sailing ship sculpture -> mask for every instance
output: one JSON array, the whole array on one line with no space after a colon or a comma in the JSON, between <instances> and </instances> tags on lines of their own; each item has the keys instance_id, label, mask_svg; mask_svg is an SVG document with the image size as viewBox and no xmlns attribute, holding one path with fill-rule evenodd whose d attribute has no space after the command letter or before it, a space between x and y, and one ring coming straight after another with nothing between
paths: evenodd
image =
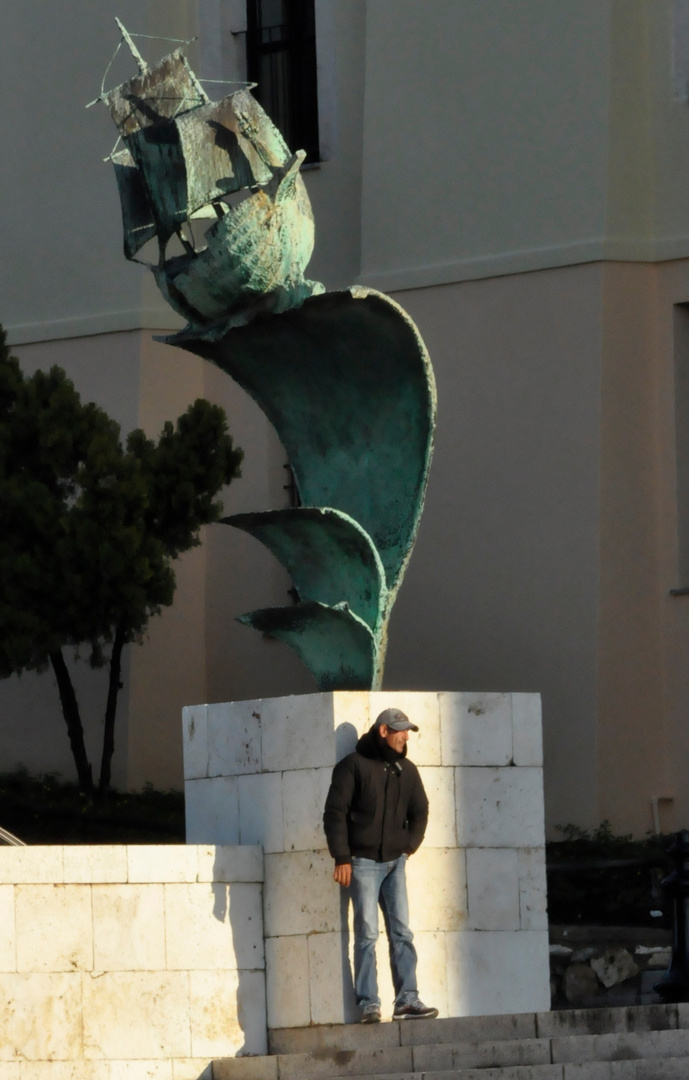
<instances>
[{"instance_id":1,"label":"sailing ship sculpture","mask_svg":"<svg viewBox=\"0 0 689 1080\"><path fill-rule=\"evenodd\" d=\"M431 361L416 327L404 310L383 294L361 287L332 293L303 276L315 243L313 217L300 169L304 152L291 153L278 130L245 86L217 102L211 102L180 49L149 67L118 19L122 35L139 67L138 76L99 97L108 107L125 146L112 155L121 200L126 258L135 260L147 242L157 240L157 261L149 264L164 298L188 321L184 331L161 340L203 356L223 369L256 400L278 433L292 468L301 506L232 516L223 521L256 536L290 572L298 600L290 606L258 610L241 616L240 621L291 644L314 675L320 689L380 689L382 682L389 616L411 554L422 511L432 451L436 403Z\"/></svg>"}]
</instances>

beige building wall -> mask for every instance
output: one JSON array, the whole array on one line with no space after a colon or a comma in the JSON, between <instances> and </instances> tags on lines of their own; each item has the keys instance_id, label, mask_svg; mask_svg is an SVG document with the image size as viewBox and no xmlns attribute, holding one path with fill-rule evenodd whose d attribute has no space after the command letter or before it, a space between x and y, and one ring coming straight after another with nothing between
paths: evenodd
<instances>
[{"instance_id":1,"label":"beige building wall","mask_svg":"<svg viewBox=\"0 0 689 1080\"><path fill-rule=\"evenodd\" d=\"M333 289L357 281L390 291L416 320L433 358L440 392L437 449L418 545L393 615L386 686L419 690L530 691L543 693L547 823L595 826L605 817L619 830L644 833L655 821L666 829L686 822L685 775L689 766L689 597L669 595L680 585L676 483L675 305L689 302L689 112L681 72L689 73L689 15L686 0L577 0L317 0L322 165L305 173L317 220L317 245L309 273ZM110 166L101 162L114 143L114 129L104 108L87 110L117 41L115 13L134 31L183 38L202 33L190 59L207 78L242 78L242 0L72 1L67 9L5 0L0 45L0 82L13 105L0 113L0 317L26 370L61 363L86 399L98 400L128 431L139 424L153 436L201 393L226 407L233 436L246 452L243 474L226 492L226 513L284 506L285 452L255 405L218 370L151 339L178 324L145 271L122 258L119 205ZM287 648L236 624L237 613L282 602L290 581L261 546L245 535L218 524L205 531L203 546L179 561L176 603L151 623L146 643L129 649L117 739L116 782L181 786L180 710L184 704L310 692L314 681ZM72 772L52 675L0 683L0 762ZM81 663L77 668L95 749L104 695L103 679ZM107 77L110 86L132 71L121 54ZM159 56L165 45L146 41L145 55Z\"/></svg>"}]
</instances>

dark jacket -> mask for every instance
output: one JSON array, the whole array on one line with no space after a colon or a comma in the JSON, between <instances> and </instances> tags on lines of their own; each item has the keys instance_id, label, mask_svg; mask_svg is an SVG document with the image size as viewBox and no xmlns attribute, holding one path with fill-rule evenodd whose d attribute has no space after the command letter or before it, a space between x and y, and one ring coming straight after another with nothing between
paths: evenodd
<instances>
[{"instance_id":1,"label":"dark jacket","mask_svg":"<svg viewBox=\"0 0 689 1080\"><path fill-rule=\"evenodd\" d=\"M395 754L374 729L370 729L358 742L356 750L336 765L326 802L323 822L329 849L337 865L350 862L352 855L380 861L389 861L416 851L424 837L428 816L428 802L417 767L406 758L406 745L403 754Z\"/></svg>"}]
</instances>

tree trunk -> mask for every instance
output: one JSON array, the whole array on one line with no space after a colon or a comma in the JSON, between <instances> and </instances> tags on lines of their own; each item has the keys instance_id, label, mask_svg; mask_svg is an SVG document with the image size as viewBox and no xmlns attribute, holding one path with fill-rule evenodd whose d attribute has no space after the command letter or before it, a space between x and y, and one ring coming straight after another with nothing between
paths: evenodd
<instances>
[{"instance_id":1,"label":"tree trunk","mask_svg":"<svg viewBox=\"0 0 689 1080\"><path fill-rule=\"evenodd\" d=\"M111 762L115 747L114 733L118 693L121 686L121 661L122 653L125 642L125 632L122 625L118 625L113 642L109 667L109 677L100 775L99 782L99 796L104 802L110 787L111 775Z\"/></svg>"},{"instance_id":2,"label":"tree trunk","mask_svg":"<svg viewBox=\"0 0 689 1080\"><path fill-rule=\"evenodd\" d=\"M73 756L77 771L78 781L80 790L92 797L94 788L93 784L92 769L88 759L84 742L83 729L77 699L67 666L62 651L59 650L50 654L50 660L57 680L63 715L67 728Z\"/></svg>"}]
</instances>

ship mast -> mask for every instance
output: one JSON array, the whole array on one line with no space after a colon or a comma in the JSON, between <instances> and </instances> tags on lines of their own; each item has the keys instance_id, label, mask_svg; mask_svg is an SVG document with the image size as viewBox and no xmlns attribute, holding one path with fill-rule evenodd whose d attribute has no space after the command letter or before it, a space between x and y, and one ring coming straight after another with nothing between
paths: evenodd
<instances>
[{"instance_id":1,"label":"ship mast","mask_svg":"<svg viewBox=\"0 0 689 1080\"><path fill-rule=\"evenodd\" d=\"M146 70L147 66L141 55L135 45L132 38L119 18L115 16L115 20L120 30L123 39L129 47L133 57L137 64L141 73L142 73Z\"/></svg>"}]
</instances>

